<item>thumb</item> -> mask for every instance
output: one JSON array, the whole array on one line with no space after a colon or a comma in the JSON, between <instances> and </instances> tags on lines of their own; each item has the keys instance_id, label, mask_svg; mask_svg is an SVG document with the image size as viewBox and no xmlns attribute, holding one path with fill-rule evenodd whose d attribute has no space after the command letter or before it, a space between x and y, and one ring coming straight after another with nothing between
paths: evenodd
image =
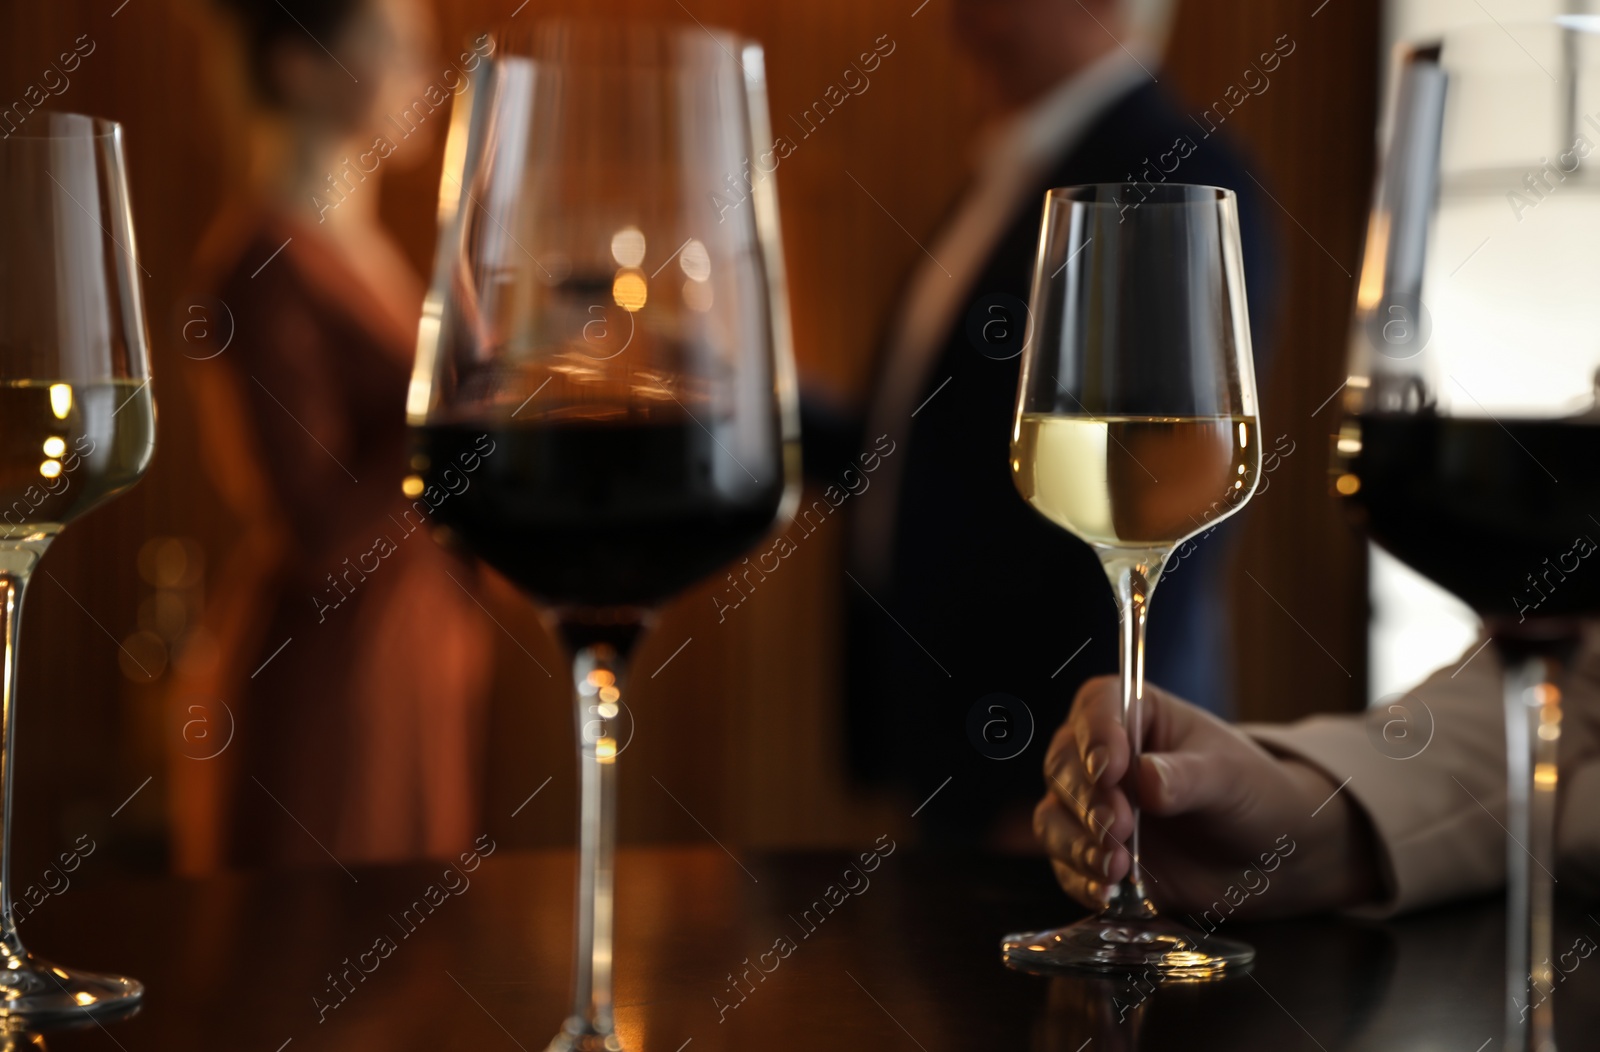
<instances>
[{"instance_id":1,"label":"thumb","mask_svg":"<svg viewBox=\"0 0 1600 1052\"><path fill-rule=\"evenodd\" d=\"M1147 753L1140 758L1137 784L1139 802L1142 810L1154 815L1169 816L1198 811L1225 810L1237 804L1244 789L1241 781L1213 756L1190 752Z\"/></svg>"}]
</instances>

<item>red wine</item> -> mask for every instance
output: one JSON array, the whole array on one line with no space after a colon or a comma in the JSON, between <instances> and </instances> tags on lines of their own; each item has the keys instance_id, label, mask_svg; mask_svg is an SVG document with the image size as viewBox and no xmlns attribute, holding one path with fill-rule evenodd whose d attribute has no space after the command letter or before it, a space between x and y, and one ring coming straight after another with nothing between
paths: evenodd
<instances>
[{"instance_id":1,"label":"red wine","mask_svg":"<svg viewBox=\"0 0 1600 1052\"><path fill-rule=\"evenodd\" d=\"M1456 419L1425 415L1372 415L1358 419L1360 452L1353 452L1339 486L1362 510L1370 536L1391 553L1461 598L1500 631L1537 620L1600 613L1600 422L1553 419Z\"/></svg>"},{"instance_id":2,"label":"red wine","mask_svg":"<svg viewBox=\"0 0 1600 1052\"><path fill-rule=\"evenodd\" d=\"M771 526L783 493L783 473L775 455L771 462L740 464L692 419L666 422L567 421L491 426L431 426L418 429L418 470L434 494L433 520L450 528L471 550L526 591L550 605L595 608L656 605L709 574L757 541Z\"/></svg>"}]
</instances>

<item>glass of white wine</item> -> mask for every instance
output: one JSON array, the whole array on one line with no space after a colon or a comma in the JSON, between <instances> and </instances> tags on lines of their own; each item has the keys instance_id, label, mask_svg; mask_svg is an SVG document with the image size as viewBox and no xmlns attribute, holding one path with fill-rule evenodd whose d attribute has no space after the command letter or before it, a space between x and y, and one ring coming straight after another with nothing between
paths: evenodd
<instances>
[{"instance_id":1,"label":"glass of white wine","mask_svg":"<svg viewBox=\"0 0 1600 1052\"><path fill-rule=\"evenodd\" d=\"M1095 548L1119 603L1123 726L1128 729L1133 771L1140 756L1145 632L1150 600L1166 561L1179 544L1238 510L1255 492L1261 459L1254 375L1235 195L1226 189L1174 184L1105 184L1052 190L1046 197L1011 449L1012 476L1023 497L1047 518ZM1140 854L1138 801L1133 798L1134 831L1124 844L1133 862L1100 914L1053 931L1007 936L1002 945L1007 960L1019 965L1141 971L1186 979L1216 978L1253 960L1249 946L1196 932L1159 917L1146 892Z\"/></svg>"},{"instance_id":2,"label":"glass of white wine","mask_svg":"<svg viewBox=\"0 0 1600 1052\"><path fill-rule=\"evenodd\" d=\"M155 431L146 331L119 124L81 115L38 112L21 131L0 140L0 629L3 633L5 669L0 710L0 1018L38 1025L121 1014L138 1004L143 986L131 978L66 969L27 952L18 935L9 870L20 614L26 585L46 548L68 522L126 490L140 480L152 457Z\"/></svg>"}]
</instances>

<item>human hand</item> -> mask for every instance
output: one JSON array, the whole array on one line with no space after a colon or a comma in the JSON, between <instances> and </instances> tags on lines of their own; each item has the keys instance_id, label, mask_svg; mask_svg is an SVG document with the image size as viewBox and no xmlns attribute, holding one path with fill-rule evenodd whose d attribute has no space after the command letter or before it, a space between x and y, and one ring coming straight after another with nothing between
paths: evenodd
<instances>
[{"instance_id":1,"label":"human hand","mask_svg":"<svg viewBox=\"0 0 1600 1052\"><path fill-rule=\"evenodd\" d=\"M1148 893L1161 909L1180 914L1206 911L1224 902L1225 915L1277 916L1337 908L1374 900L1380 893L1373 834L1364 813L1324 773L1296 760L1276 756L1228 723L1147 683L1142 705L1143 756L1131 771L1129 740L1120 722L1121 686L1116 677L1098 677L1081 687L1068 718L1054 737L1044 765L1048 792L1035 810L1034 826L1063 888L1080 903L1097 909L1132 866L1127 841L1133 830L1132 800L1142 804L1141 859Z\"/></svg>"}]
</instances>

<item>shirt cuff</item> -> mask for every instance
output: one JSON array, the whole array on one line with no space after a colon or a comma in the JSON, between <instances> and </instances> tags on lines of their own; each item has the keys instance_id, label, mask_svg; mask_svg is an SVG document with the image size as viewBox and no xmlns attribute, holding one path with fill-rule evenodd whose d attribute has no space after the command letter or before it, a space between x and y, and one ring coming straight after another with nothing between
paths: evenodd
<instances>
[{"instance_id":1,"label":"shirt cuff","mask_svg":"<svg viewBox=\"0 0 1600 1052\"><path fill-rule=\"evenodd\" d=\"M1483 894L1503 885L1505 877L1505 835L1502 828L1506 807L1503 752L1480 756L1488 742L1473 741L1475 748L1451 752L1452 747L1467 743L1433 743L1434 748L1404 761L1382 753L1372 744L1366 721L1358 716L1317 716L1289 726L1246 725L1240 728L1270 751L1295 758L1320 770L1365 812L1377 837L1375 855L1385 891L1379 901L1350 911L1355 915L1382 918L1454 899Z\"/></svg>"}]
</instances>

